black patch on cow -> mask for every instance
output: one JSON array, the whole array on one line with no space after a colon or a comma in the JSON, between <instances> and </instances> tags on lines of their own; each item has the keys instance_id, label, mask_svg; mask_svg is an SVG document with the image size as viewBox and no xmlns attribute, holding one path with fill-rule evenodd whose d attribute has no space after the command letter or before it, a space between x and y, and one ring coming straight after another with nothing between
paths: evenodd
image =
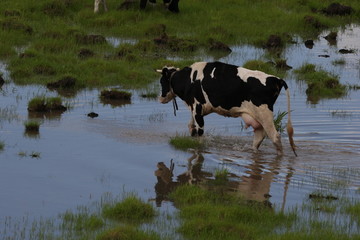
<instances>
[{"instance_id":1,"label":"black patch on cow","mask_svg":"<svg viewBox=\"0 0 360 240\"><path fill-rule=\"evenodd\" d=\"M204 121L202 113L202 106L201 104L197 104L196 107L195 111L196 109L195 119L199 126L200 127L202 128L204 125Z\"/></svg>"},{"instance_id":2,"label":"black patch on cow","mask_svg":"<svg viewBox=\"0 0 360 240\"><path fill-rule=\"evenodd\" d=\"M192 68L186 67L185 68L179 71L175 72L172 76L170 81L171 83L171 87L172 87L175 94L185 101L187 105L192 106L195 102L195 98L199 103L203 104L206 102L202 90L201 86L201 82L202 81L198 80L192 82L190 77Z\"/></svg>"},{"instance_id":3,"label":"black patch on cow","mask_svg":"<svg viewBox=\"0 0 360 240\"><path fill-rule=\"evenodd\" d=\"M202 86L205 92L208 96L209 100L214 107L221 107L229 111L233 107L240 107L244 101L251 101L254 105L259 106L263 104L267 104L270 110L273 111L273 106L283 85L283 80L276 77L268 77L266 80L266 86L262 84L260 80L255 77L250 77L245 81L238 76L238 66L217 62L207 63L204 69L204 77L202 81ZM212 72L214 77L211 76Z\"/></svg>"}]
</instances>

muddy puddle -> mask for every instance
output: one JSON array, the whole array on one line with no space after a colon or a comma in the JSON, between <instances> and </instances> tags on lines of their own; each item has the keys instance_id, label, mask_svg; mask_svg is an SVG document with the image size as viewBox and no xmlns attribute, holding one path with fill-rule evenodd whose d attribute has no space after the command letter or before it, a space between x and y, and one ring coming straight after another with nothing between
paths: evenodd
<instances>
[{"instance_id":1,"label":"muddy puddle","mask_svg":"<svg viewBox=\"0 0 360 240\"><path fill-rule=\"evenodd\" d=\"M286 154L282 157L277 157L271 143L266 140L257 153L251 150L252 130L242 130L240 119L230 119L213 114L205 118L205 140L209 147L205 152L179 151L171 147L167 141L176 134L187 134L187 124L191 114L181 102L175 117L171 104L161 105L154 99L143 99L140 92L134 91L131 103L116 106L100 102L99 95L101 90L83 90L74 97L62 99L71 108L62 114L37 118L41 122L39 134L30 136L25 133L24 122L29 119L27 104L29 100L38 95L57 96L57 93L41 86L18 86L13 84L6 69L6 64L1 62L0 69L6 82L0 89L0 140L4 146L0 153L0 226L6 217L39 216L53 216L68 209L99 200L104 193L120 194L125 191L136 191L142 198L150 200L167 209L172 209L172 205L165 196L176 185L183 182L200 182L213 179L215 170L226 168L230 173L231 190L239 191L248 198L262 201L267 200L278 209L289 209L307 200L310 194L317 190L327 190L334 194L359 198L360 180L360 90L350 90L344 98L320 100L317 104L309 103L305 94L306 84L296 80L290 73L287 82L291 90L295 141L298 147L298 158L292 154L285 134L282 139ZM301 39L287 49L284 57L294 69L306 62L320 65L325 69L340 76L341 84L360 85L360 27L352 26L339 33L337 44L332 46L322 37L316 40L313 49L306 48ZM233 53L219 60L239 65L263 55L263 50L246 46L233 48ZM167 168L174 164L173 177L156 176L159 161ZM275 111L286 111L286 99L283 91L275 106ZM341 55L338 51L343 48L355 49L354 53ZM343 59L346 64L334 65L332 61ZM91 112L97 113L99 117L91 118L86 115ZM158 83L149 88L159 89ZM326 58L318 56L324 54L331 56Z\"/></svg>"}]
</instances>

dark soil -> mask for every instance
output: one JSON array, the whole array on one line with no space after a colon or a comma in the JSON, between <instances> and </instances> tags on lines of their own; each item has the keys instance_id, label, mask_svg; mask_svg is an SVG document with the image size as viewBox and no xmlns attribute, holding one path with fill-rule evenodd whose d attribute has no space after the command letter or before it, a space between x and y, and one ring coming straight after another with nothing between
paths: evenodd
<instances>
[{"instance_id":1,"label":"dark soil","mask_svg":"<svg viewBox=\"0 0 360 240\"><path fill-rule=\"evenodd\" d=\"M332 3L326 8L322 9L322 12L327 15L332 16L336 16L334 15L341 16L349 15L354 11L353 8L350 6L348 6L342 5L338 3Z\"/></svg>"},{"instance_id":2,"label":"dark soil","mask_svg":"<svg viewBox=\"0 0 360 240\"><path fill-rule=\"evenodd\" d=\"M81 49L78 55L79 58L82 59L86 59L94 56L95 55L93 51L88 49Z\"/></svg>"},{"instance_id":3,"label":"dark soil","mask_svg":"<svg viewBox=\"0 0 360 240\"><path fill-rule=\"evenodd\" d=\"M131 100L131 98L132 94L128 92L115 90L104 90L102 91L101 92L101 98L113 100Z\"/></svg>"},{"instance_id":4,"label":"dark soil","mask_svg":"<svg viewBox=\"0 0 360 240\"><path fill-rule=\"evenodd\" d=\"M306 24L311 26L315 28L316 29L321 29L326 28L326 25L322 24L316 17L312 16L308 16L310 15L304 17L304 20Z\"/></svg>"},{"instance_id":5,"label":"dark soil","mask_svg":"<svg viewBox=\"0 0 360 240\"><path fill-rule=\"evenodd\" d=\"M305 46L306 47L310 49L312 49L314 45L314 41L312 40L307 40L304 42Z\"/></svg>"},{"instance_id":6,"label":"dark soil","mask_svg":"<svg viewBox=\"0 0 360 240\"><path fill-rule=\"evenodd\" d=\"M49 83L47 85L48 88L51 89L56 89L60 88L65 89L72 88L74 87L76 83L76 79L72 77L68 76L67 77L63 77L63 78L55 82Z\"/></svg>"},{"instance_id":7,"label":"dark soil","mask_svg":"<svg viewBox=\"0 0 360 240\"><path fill-rule=\"evenodd\" d=\"M96 44L102 44L106 43L106 38L104 36L95 34L86 35L80 34L78 34L74 37L76 38L76 42L79 44L93 45Z\"/></svg>"}]
</instances>

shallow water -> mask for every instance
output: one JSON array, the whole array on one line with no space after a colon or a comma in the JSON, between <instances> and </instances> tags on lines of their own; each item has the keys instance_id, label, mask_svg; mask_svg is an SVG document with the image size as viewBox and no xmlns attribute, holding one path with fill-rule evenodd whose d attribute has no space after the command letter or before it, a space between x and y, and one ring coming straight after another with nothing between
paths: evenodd
<instances>
[{"instance_id":1,"label":"shallow water","mask_svg":"<svg viewBox=\"0 0 360 240\"><path fill-rule=\"evenodd\" d=\"M177 151L168 144L169 138L177 134L187 134L187 123L191 115L181 102L175 118L171 104L163 105L154 100L142 99L139 92L134 92L131 104L116 106L101 103L98 90L84 90L72 98L63 98L72 108L58 116L45 116L41 119L40 134L35 136L26 136L23 123L29 118L26 103L36 95L57 96L57 93L40 86L17 86L12 83L4 63L0 63L0 70L7 82L0 90L0 140L6 145L0 153L0 226L4 224L5 216L20 217L25 216L53 216L68 209L97 200L106 192L120 194L124 191L136 191L143 199L157 200L158 205L169 209L173 205L161 196L179 182L197 182L212 178L215 170L225 168L231 173L231 187L251 199L266 200L264 196L271 196L268 200L279 209L287 209L302 203L308 199L308 195L316 190L329 190L333 193L359 199L360 177L360 91L351 90L347 96L341 99L325 99L316 104L308 104L305 92L307 85L296 80L290 75L286 80L291 90L292 114L298 157L293 156L285 134L282 139L285 150L284 157L277 157L271 142L265 141L257 154L251 150L252 130L241 130L241 119L229 119L213 114L205 118L205 139L211 147L205 152ZM339 35L337 45L331 47L323 37L317 40L313 49L307 49L301 41L286 49L284 57L292 67L297 68L306 62L314 63L340 76L342 84L360 85L360 64L359 49L360 27L351 26ZM219 60L239 65L263 55L263 50L246 46L233 48L233 53ZM171 159L175 162L174 176L165 187L155 176L158 161L169 167ZM284 91L276 103L274 112L286 110L286 99ZM337 52L341 48L356 49L356 53L343 55ZM344 59L346 65L332 65L333 60ZM100 115L96 118L90 118L86 115L93 111ZM330 58L317 57L325 52Z\"/></svg>"}]
</instances>

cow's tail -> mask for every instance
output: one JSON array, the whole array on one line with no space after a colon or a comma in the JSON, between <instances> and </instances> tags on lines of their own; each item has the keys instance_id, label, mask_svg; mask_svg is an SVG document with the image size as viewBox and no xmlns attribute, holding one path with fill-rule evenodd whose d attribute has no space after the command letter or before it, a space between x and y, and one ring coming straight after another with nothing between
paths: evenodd
<instances>
[{"instance_id":1,"label":"cow's tail","mask_svg":"<svg viewBox=\"0 0 360 240\"><path fill-rule=\"evenodd\" d=\"M290 99L290 92L286 83L283 79L282 81L284 89L285 87L287 98L287 102L288 114L287 131L290 144L293 151L296 157L297 155L296 150L295 152L296 147L294 143L293 137L294 133L294 131L291 120L291 116Z\"/></svg>"}]
</instances>

